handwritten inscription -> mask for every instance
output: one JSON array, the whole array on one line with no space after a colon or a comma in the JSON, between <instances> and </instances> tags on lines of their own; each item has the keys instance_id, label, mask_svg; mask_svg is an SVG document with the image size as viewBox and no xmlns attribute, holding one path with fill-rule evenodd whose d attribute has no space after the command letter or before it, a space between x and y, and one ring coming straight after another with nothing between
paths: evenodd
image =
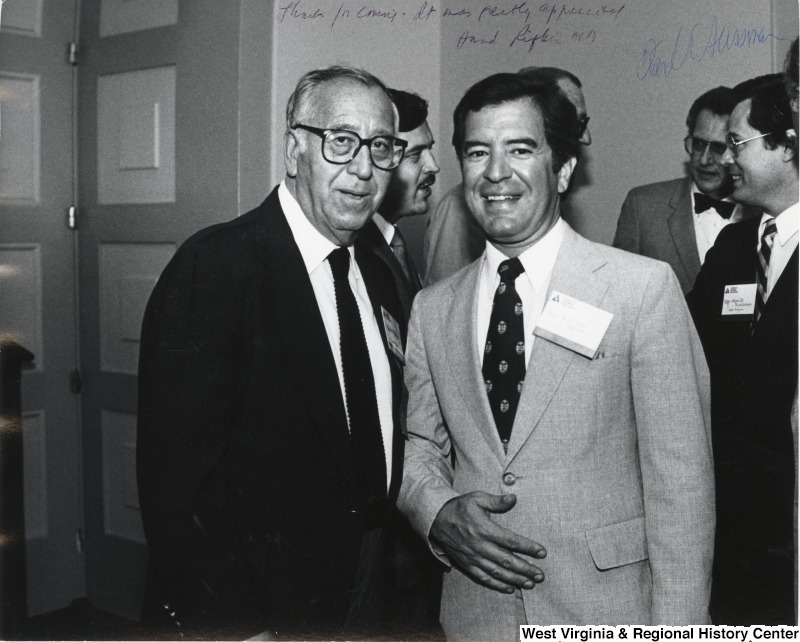
<instances>
[{"instance_id":1,"label":"handwritten inscription","mask_svg":"<svg viewBox=\"0 0 800 642\"><path fill-rule=\"evenodd\" d=\"M318 23L321 19L331 30L345 23L359 22L390 25L402 20L409 20L416 23L433 20L462 21L465 28L455 40L455 48L459 50L475 46L500 46L531 51L544 44L557 45L568 43L594 44L598 37L597 31L586 24L586 20L607 19L617 20L626 8L625 4L590 6L563 3L507 2L487 3L479 10L475 7L469 9L460 4L441 5L431 0L421 0L413 11L405 4L378 1L362 3L342 1L323 8L314 4L314 0L284 0L277 13L278 22Z\"/></svg>"},{"instance_id":2,"label":"handwritten inscription","mask_svg":"<svg viewBox=\"0 0 800 642\"><path fill-rule=\"evenodd\" d=\"M643 47L641 58L637 66L636 75L639 80L655 77L669 78L671 74L680 70L688 63L697 63L725 54L733 49L750 48L768 43L771 39L784 40L772 33L766 32L764 28L730 28L719 24L718 18L714 16L707 28L697 22L687 29L680 26L673 38L650 38Z\"/></svg>"}]
</instances>

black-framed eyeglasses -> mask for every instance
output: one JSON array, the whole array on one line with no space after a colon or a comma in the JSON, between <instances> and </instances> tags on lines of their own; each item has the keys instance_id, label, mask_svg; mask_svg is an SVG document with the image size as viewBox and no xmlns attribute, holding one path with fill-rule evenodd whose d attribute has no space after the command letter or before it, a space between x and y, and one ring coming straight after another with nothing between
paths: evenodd
<instances>
[{"instance_id":1,"label":"black-framed eyeglasses","mask_svg":"<svg viewBox=\"0 0 800 642\"><path fill-rule=\"evenodd\" d=\"M334 164L347 164L355 158L363 145L368 148L372 164L380 170L392 170L400 165L408 142L391 136L383 135L373 137L369 139L363 139L356 133L348 130L334 129L324 129L301 124L294 124L291 129L302 129L310 132L322 138L322 156L328 162Z\"/></svg>"},{"instance_id":2,"label":"black-framed eyeglasses","mask_svg":"<svg viewBox=\"0 0 800 642\"><path fill-rule=\"evenodd\" d=\"M738 141L734 138L733 134L729 133L726 136L726 144L728 150L729 148L734 159L739 157L739 148L743 145L751 141L763 138L770 135L773 131L768 133L764 133L744 140Z\"/></svg>"},{"instance_id":3,"label":"black-framed eyeglasses","mask_svg":"<svg viewBox=\"0 0 800 642\"><path fill-rule=\"evenodd\" d=\"M587 130L590 118L587 114L579 119L578 124L578 128L577 133L579 139L582 138L586 131Z\"/></svg>"},{"instance_id":4,"label":"black-framed eyeglasses","mask_svg":"<svg viewBox=\"0 0 800 642\"><path fill-rule=\"evenodd\" d=\"M699 137L687 136L684 140L684 145L687 152L692 156L701 157L705 152L708 148L715 159L719 159L725 152L727 148L726 143L718 141L709 141Z\"/></svg>"}]
</instances>

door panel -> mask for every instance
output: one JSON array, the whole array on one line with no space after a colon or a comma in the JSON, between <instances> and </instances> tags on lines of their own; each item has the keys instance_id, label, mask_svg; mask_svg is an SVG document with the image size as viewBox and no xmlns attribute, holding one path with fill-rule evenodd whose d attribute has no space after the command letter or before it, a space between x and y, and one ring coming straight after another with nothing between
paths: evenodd
<instances>
[{"instance_id":1,"label":"door panel","mask_svg":"<svg viewBox=\"0 0 800 642\"><path fill-rule=\"evenodd\" d=\"M35 354L35 362L22 374L24 486L28 581L28 611L30 616L59 608L85 594L84 559L81 550L82 507L79 396L71 390L71 372L78 366L75 249L75 233L67 225L66 210L74 203L73 88L74 70L67 58L68 43L73 39L76 3L62 0L4 3L0 31L0 271L0 337L15 340Z\"/></svg>"}]
</instances>

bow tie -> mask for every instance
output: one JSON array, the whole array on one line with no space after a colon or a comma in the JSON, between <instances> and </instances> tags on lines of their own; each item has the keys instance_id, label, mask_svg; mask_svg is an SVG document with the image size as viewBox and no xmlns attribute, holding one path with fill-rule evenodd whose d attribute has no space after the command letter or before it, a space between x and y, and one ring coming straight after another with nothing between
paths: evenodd
<instances>
[{"instance_id":1,"label":"bow tie","mask_svg":"<svg viewBox=\"0 0 800 642\"><path fill-rule=\"evenodd\" d=\"M695 201L694 212L698 214L712 208L724 219L730 219L731 216L736 206L734 202L729 202L712 198L703 193L695 192L694 197Z\"/></svg>"}]
</instances>

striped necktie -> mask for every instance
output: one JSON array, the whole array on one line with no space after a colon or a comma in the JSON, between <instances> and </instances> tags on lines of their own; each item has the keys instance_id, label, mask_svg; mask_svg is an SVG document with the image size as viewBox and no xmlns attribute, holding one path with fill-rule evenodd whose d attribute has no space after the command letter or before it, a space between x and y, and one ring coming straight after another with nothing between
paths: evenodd
<instances>
[{"instance_id":1,"label":"striped necktie","mask_svg":"<svg viewBox=\"0 0 800 642\"><path fill-rule=\"evenodd\" d=\"M774 240L777 230L775 218L768 218L762 234L760 248L758 253L757 272L757 293L753 321L751 327L751 333L755 330L756 325L763 313L768 298L767 285L768 287L769 264Z\"/></svg>"}]
</instances>

